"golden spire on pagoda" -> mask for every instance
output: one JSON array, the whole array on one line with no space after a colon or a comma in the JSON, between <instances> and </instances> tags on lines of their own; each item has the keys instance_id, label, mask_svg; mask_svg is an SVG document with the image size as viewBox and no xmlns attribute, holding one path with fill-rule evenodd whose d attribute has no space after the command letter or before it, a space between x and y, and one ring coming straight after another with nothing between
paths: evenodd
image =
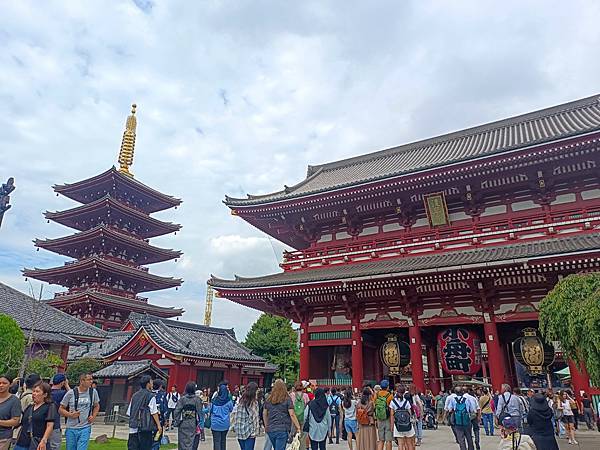
<instances>
[{"instance_id":1,"label":"golden spire on pagoda","mask_svg":"<svg viewBox=\"0 0 600 450\"><path fill-rule=\"evenodd\" d=\"M129 171L129 167L133 164L134 151L135 147L136 129L137 122L135 114L137 105L132 103L131 115L128 116L126 122L125 130L123 134L122 142L119 154L118 161L120 166L119 171L124 174L133 177L133 174Z\"/></svg>"}]
</instances>

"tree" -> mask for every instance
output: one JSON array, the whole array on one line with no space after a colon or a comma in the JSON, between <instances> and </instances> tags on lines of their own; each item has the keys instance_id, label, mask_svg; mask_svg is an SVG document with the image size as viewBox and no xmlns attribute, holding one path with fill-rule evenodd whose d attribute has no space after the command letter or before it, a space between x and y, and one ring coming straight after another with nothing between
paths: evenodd
<instances>
[{"instance_id":1,"label":"tree","mask_svg":"<svg viewBox=\"0 0 600 450\"><path fill-rule=\"evenodd\" d=\"M77 385L81 374L89 373L93 373L100 369L102 365L98 360L91 358L82 358L69 364L66 373L68 379L71 386Z\"/></svg>"},{"instance_id":2,"label":"tree","mask_svg":"<svg viewBox=\"0 0 600 450\"><path fill-rule=\"evenodd\" d=\"M59 367L64 363L61 357L55 353L51 352L43 352L36 355L28 360L25 372L27 374L35 373L44 379L50 379L56 372L58 367Z\"/></svg>"},{"instance_id":3,"label":"tree","mask_svg":"<svg viewBox=\"0 0 600 450\"><path fill-rule=\"evenodd\" d=\"M275 375L287 381L294 380L298 377L299 362L298 334L292 327L291 321L282 317L275 316L268 314L262 314L259 318L252 326L245 340L244 345L250 349L256 354L266 359L279 367Z\"/></svg>"},{"instance_id":4,"label":"tree","mask_svg":"<svg viewBox=\"0 0 600 450\"><path fill-rule=\"evenodd\" d=\"M585 366L593 385L600 385L600 320L600 273L573 274L561 280L547 295L540 304L540 331L547 341L558 341L565 357L575 361L581 369L580 363L585 361Z\"/></svg>"},{"instance_id":5,"label":"tree","mask_svg":"<svg viewBox=\"0 0 600 450\"><path fill-rule=\"evenodd\" d=\"M24 357L25 349L25 337L23 332L15 320L11 317L4 314L0 314L0 374L7 373L13 376L17 373L19 367Z\"/></svg>"}]
</instances>

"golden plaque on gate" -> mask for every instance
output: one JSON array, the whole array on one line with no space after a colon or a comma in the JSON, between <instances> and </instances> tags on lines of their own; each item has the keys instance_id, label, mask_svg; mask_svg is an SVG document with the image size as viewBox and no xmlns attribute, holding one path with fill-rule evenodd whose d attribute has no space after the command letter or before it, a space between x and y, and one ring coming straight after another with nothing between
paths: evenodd
<instances>
[{"instance_id":1,"label":"golden plaque on gate","mask_svg":"<svg viewBox=\"0 0 600 450\"><path fill-rule=\"evenodd\" d=\"M445 196L443 192L424 195L424 203L429 223L431 227L445 226L450 225L449 216Z\"/></svg>"}]
</instances>

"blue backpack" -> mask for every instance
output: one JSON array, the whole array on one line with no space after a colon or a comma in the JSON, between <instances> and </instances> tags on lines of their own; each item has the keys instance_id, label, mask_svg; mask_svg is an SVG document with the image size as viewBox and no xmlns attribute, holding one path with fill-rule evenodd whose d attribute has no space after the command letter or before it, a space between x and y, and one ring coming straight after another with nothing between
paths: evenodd
<instances>
[{"instance_id":1,"label":"blue backpack","mask_svg":"<svg viewBox=\"0 0 600 450\"><path fill-rule=\"evenodd\" d=\"M470 415L467 410L466 399L462 396L456 398L456 405L454 411L454 426L460 426L467 427L471 425Z\"/></svg>"}]
</instances>

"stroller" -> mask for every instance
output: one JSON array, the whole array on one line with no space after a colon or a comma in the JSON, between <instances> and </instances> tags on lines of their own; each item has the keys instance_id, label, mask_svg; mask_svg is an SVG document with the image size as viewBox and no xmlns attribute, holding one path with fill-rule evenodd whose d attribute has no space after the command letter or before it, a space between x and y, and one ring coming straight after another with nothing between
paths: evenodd
<instances>
[{"instance_id":1,"label":"stroller","mask_svg":"<svg viewBox=\"0 0 600 450\"><path fill-rule=\"evenodd\" d=\"M430 408L426 408L425 413L423 419L423 427L426 429L430 429L434 430L438 428L438 426L436 418L436 414L434 410Z\"/></svg>"}]
</instances>

